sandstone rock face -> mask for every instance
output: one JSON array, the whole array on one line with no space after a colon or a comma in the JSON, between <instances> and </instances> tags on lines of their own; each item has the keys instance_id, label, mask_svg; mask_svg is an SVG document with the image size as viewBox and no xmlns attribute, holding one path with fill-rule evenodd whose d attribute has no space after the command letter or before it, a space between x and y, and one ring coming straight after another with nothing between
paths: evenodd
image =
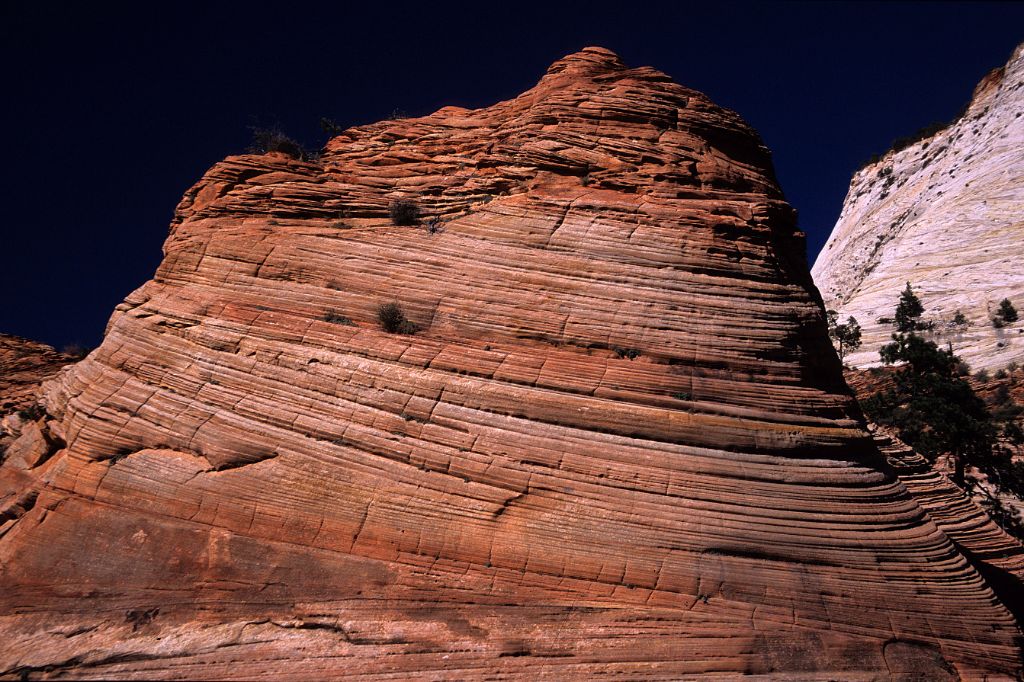
<instances>
[{"instance_id":1,"label":"sandstone rock face","mask_svg":"<svg viewBox=\"0 0 1024 682\"><path fill-rule=\"evenodd\" d=\"M860 170L853 178L840 218L811 271L828 307L838 310L843 320L852 314L863 327L863 347L846 360L855 367L879 363L878 348L889 340L893 325L879 319L892 317L901 290L909 280L926 307L926 318L936 323L935 341L952 343L958 354L976 368L996 368L1024 360L1024 320L998 330L990 322L1001 300L1008 297L1024 311L1024 103L1024 48L1021 44L1005 67L995 70L978 85L966 114L952 126ZM959 309L971 325L961 329L950 324Z\"/></svg>"},{"instance_id":2,"label":"sandstone rock face","mask_svg":"<svg viewBox=\"0 0 1024 682\"><path fill-rule=\"evenodd\" d=\"M37 404L41 382L56 375L62 368L75 362L76 358L57 351L50 346L12 335L0 334L0 463L10 468L28 469L39 465L58 448L43 420L44 416Z\"/></svg>"},{"instance_id":3,"label":"sandstone rock face","mask_svg":"<svg viewBox=\"0 0 1024 682\"><path fill-rule=\"evenodd\" d=\"M363 674L377 679L660 678L762 674L786 679L1013 678L1019 665L1016 623L985 582L902 486L866 432L831 351L792 215L772 177L767 150L741 119L651 68L629 69L607 50L590 48L556 62L532 91L482 110L445 108L432 115L354 128L333 139L315 163L275 155L231 157L210 170L180 203L157 275L116 309L99 350L45 386L48 417L39 421L59 449L37 466L0 469L5 525L0 527L0 671L54 676L317 679ZM385 334L375 319L380 303L400 303L417 333ZM417 202L419 226L393 226L387 208L398 197Z\"/></svg>"},{"instance_id":4,"label":"sandstone rock face","mask_svg":"<svg viewBox=\"0 0 1024 682\"><path fill-rule=\"evenodd\" d=\"M26 407L35 402L39 384L44 380L54 376L62 367L76 362L75 358L57 351L50 346L19 337L0 333L0 416Z\"/></svg>"},{"instance_id":5,"label":"sandstone rock face","mask_svg":"<svg viewBox=\"0 0 1024 682\"><path fill-rule=\"evenodd\" d=\"M899 439L895 434L878 429L875 435L876 443L914 499L921 505L936 524L981 573L1003 602L1016 616L1019 622L1024 616L1024 546L995 523L978 503L969 497L943 473Z\"/></svg>"}]
</instances>

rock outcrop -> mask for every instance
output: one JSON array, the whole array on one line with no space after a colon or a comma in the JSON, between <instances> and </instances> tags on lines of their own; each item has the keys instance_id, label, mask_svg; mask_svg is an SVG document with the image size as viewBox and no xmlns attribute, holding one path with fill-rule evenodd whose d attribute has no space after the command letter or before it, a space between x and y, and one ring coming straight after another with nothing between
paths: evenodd
<instances>
[{"instance_id":1,"label":"rock outcrop","mask_svg":"<svg viewBox=\"0 0 1024 682\"><path fill-rule=\"evenodd\" d=\"M277 154L232 157L213 167L181 200L155 277L116 309L100 349L47 384L39 429L59 448L35 467L0 467L4 521L0 529L0 671L54 676L319 679L349 675L459 679L734 676L746 672L786 678L1013 678L1020 664L1016 622L981 577L902 486L866 431L828 343L820 303L804 263L802 236L772 176L768 151L741 119L651 68L629 69L607 50L588 48L555 63L535 88L510 101L475 111L449 107L428 115L345 130L309 163ZM415 333L385 333L376 320L379 305L401 305ZM416 202L420 225L395 226L387 214L397 198Z\"/></svg>"},{"instance_id":2,"label":"rock outcrop","mask_svg":"<svg viewBox=\"0 0 1024 682\"><path fill-rule=\"evenodd\" d=\"M1001 300L1008 297L1024 310L1024 127L1024 48L1021 44L1006 65L992 72L978 85L967 110L954 124L908 147L885 154L877 163L869 164L854 175L840 218L811 271L828 307L838 310L843 321L852 314L863 327L863 347L846 358L855 367L879 363L879 347L890 339L891 321L901 289L910 281L927 309L925 318L935 323L934 338L943 345L951 341L958 354L974 368L997 368L1024 360L1024 321L996 329L991 322ZM964 326L952 324L958 310L969 323Z\"/></svg>"},{"instance_id":3,"label":"rock outcrop","mask_svg":"<svg viewBox=\"0 0 1024 682\"><path fill-rule=\"evenodd\" d=\"M42 419L42 408L37 404L41 382L54 376L64 367L75 362L76 357L56 351L53 347L17 336L0 334L0 463L10 468L28 469L37 466L58 448L49 438ZM5 520L0 511L0 527Z\"/></svg>"},{"instance_id":4,"label":"rock outcrop","mask_svg":"<svg viewBox=\"0 0 1024 682\"><path fill-rule=\"evenodd\" d=\"M994 522L980 505L934 466L904 443L893 433L878 428L875 433L876 443L916 501L925 509L930 517L980 572L1018 619L1024 618L1024 548L1018 540L1007 533Z\"/></svg>"},{"instance_id":5,"label":"rock outcrop","mask_svg":"<svg viewBox=\"0 0 1024 682\"><path fill-rule=\"evenodd\" d=\"M0 415L24 409L35 403L39 384L43 381L54 376L65 366L75 362L76 358L68 354L59 352L50 346L16 336L0 333Z\"/></svg>"}]
</instances>

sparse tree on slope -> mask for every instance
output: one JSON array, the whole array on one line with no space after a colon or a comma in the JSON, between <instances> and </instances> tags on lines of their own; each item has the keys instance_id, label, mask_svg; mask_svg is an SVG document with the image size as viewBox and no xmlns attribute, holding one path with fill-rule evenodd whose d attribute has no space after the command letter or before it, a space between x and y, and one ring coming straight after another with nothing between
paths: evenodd
<instances>
[{"instance_id":1,"label":"sparse tree on slope","mask_svg":"<svg viewBox=\"0 0 1024 682\"><path fill-rule=\"evenodd\" d=\"M901 438L921 454L933 461L941 455L949 454L954 460L954 483L965 488L965 472L968 462L982 468L992 459L995 433L991 417L985 404L974 392L966 381L956 375L959 359L951 350L939 349L935 343L910 333L893 335L893 342L882 347L880 354L884 364L903 364L895 377L895 387L876 395L863 402L864 409L877 423L895 426Z\"/></svg>"},{"instance_id":2,"label":"sparse tree on slope","mask_svg":"<svg viewBox=\"0 0 1024 682\"><path fill-rule=\"evenodd\" d=\"M1008 298L1004 298L1000 303L997 312L993 319L993 324L996 328L1000 328L1004 326L1008 323L1016 322L1018 319L1018 313L1015 307Z\"/></svg>"},{"instance_id":3,"label":"sparse tree on slope","mask_svg":"<svg viewBox=\"0 0 1024 682\"><path fill-rule=\"evenodd\" d=\"M845 355L858 349L861 345L861 327L854 317L850 316L846 323L838 323L838 315L837 311L827 310L829 333L841 361L845 360Z\"/></svg>"},{"instance_id":4,"label":"sparse tree on slope","mask_svg":"<svg viewBox=\"0 0 1024 682\"><path fill-rule=\"evenodd\" d=\"M920 318L924 311L924 307L919 299L913 291L909 282L907 282L906 287L901 294L899 302L896 309L894 319L898 333L907 333L916 331L922 328Z\"/></svg>"}]
</instances>

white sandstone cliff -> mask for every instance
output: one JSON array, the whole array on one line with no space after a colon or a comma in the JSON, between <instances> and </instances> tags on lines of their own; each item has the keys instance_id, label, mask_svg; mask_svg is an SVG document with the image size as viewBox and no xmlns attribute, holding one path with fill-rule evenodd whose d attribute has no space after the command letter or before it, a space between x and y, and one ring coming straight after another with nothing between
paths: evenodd
<instances>
[{"instance_id":1,"label":"white sandstone cliff","mask_svg":"<svg viewBox=\"0 0 1024 682\"><path fill-rule=\"evenodd\" d=\"M864 366L878 363L878 348L889 340L893 324L879 321L892 317L901 289L910 281L926 308L924 319L936 323L929 337L943 345L949 343L975 369L1004 367L1010 362L1024 362L1024 48L1021 44L1004 67L994 70L978 84L967 112L951 126L900 151L891 152L854 174L839 220L811 272L828 308L838 310L842 320L854 315L863 328L863 347L846 358L849 365ZM997 330L991 320L1002 298L1009 298L1020 311L1022 320ZM966 328L950 324L958 309L970 320Z\"/></svg>"}]
</instances>

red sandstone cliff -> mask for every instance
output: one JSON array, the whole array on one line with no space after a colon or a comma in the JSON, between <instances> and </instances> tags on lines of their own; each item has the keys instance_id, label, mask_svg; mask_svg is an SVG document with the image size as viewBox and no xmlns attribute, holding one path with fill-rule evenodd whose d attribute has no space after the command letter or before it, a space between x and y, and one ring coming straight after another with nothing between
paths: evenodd
<instances>
[{"instance_id":1,"label":"red sandstone cliff","mask_svg":"<svg viewBox=\"0 0 1024 682\"><path fill-rule=\"evenodd\" d=\"M555 63L534 90L483 110L445 108L432 115L351 129L332 140L316 163L276 155L231 157L210 170L180 203L157 275L116 309L101 348L44 387L48 416L39 419L53 449L37 467L1 467L0 671L54 676L307 679L354 675L444 678L656 678L763 673L785 678L1012 677L1018 669L1017 626L986 584L896 478L863 427L831 351L792 216L771 174L768 152L742 120L651 68L629 69L605 49L589 48ZM397 300L420 330L414 335L385 334L375 322L376 307ZM392 226L386 208L395 197L414 200L425 215L420 227Z\"/></svg>"}]
</instances>

